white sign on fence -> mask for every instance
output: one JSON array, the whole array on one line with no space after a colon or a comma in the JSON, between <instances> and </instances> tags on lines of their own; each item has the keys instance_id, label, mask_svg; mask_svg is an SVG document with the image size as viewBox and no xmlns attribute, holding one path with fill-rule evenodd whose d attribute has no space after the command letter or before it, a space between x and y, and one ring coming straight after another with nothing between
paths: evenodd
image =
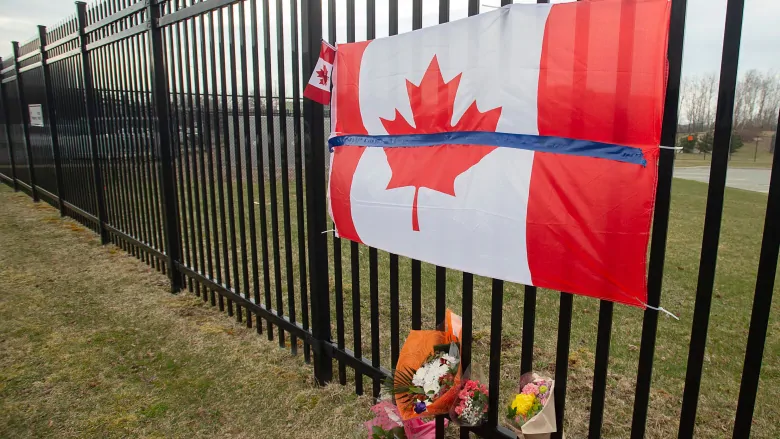
<instances>
[{"instance_id":1,"label":"white sign on fence","mask_svg":"<svg viewBox=\"0 0 780 439\"><path fill-rule=\"evenodd\" d=\"M42 109L42 104L34 104L29 106L30 126L39 127L44 127L44 121Z\"/></svg>"}]
</instances>

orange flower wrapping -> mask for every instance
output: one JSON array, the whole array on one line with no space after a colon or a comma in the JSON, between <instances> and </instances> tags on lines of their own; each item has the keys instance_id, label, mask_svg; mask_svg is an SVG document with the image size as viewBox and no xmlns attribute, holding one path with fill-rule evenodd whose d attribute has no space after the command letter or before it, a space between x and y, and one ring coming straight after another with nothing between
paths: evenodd
<instances>
[{"instance_id":1,"label":"orange flower wrapping","mask_svg":"<svg viewBox=\"0 0 780 439\"><path fill-rule=\"evenodd\" d=\"M401 350L396 367L397 370L410 370L415 371L420 368L433 351L434 346L459 341L452 333L432 330L412 330L409 334ZM420 414L415 413L411 404L398 403L398 408L402 418L406 420L422 417L434 416L448 413L457 396L461 375L461 369L459 364L453 387L426 407L426 411ZM396 394L397 401L403 394ZM394 384L399 385L399 381Z\"/></svg>"}]
</instances>

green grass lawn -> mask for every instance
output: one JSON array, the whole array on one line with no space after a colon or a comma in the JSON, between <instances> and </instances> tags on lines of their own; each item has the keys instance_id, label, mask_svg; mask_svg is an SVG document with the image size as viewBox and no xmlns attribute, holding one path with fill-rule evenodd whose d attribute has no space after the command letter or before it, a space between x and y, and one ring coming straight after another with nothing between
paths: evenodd
<instances>
[{"instance_id":1,"label":"green grass lawn","mask_svg":"<svg viewBox=\"0 0 780 439\"><path fill-rule=\"evenodd\" d=\"M773 155L769 153L766 149L760 149L756 152L753 144L747 143L743 147L734 153L729 163L729 167L744 168L771 169ZM709 167L711 162L711 154L689 153L681 153L676 155L675 164L676 167L686 167L705 166Z\"/></svg>"},{"instance_id":2,"label":"green grass lawn","mask_svg":"<svg viewBox=\"0 0 780 439\"><path fill-rule=\"evenodd\" d=\"M719 438L730 435L738 393L754 287L767 195L727 188L715 289L699 407L696 437ZM676 436L684 379L693 310L707 191L705 184L675 179L662 298L662 306L680 315L679 322L664 316L660 317L647 437L666 438ZM615 309L608 380L604 437L628 437L630 426L643 311L618 304ZM568 437L585 437L587 433L599 304L597 300L575 296L566 417L566 426ZM780 342L778 338L777 301L774 303L753 430L755 438L775 438L780 436L780 407L773 403L780 395ZM505 288L501 394L506 401L518 377L521 345L523 296L522 286L507 284ZM535 369L550 374L554 372L559 293L540 290L538 295L535 355ZM476 278L474 288L474 364L487 372L490 334L490 279ZM379 272L381 360L383 366L390 368L389 297L389 262L387 253L379 252ZM366 357L370 356L370 326L368 252L364 246L359 254L361 294L362 346ZM411 273L409 260L400 257L401 331L402 341L410 326ZM433 328L436 324L434 314L435 278L433 265L423 264L422 279L423 303L423 326ZM347 347L353 344L350 255L349 242L342 242L342 249ZM447 277L447 305L457 311L461 308L461 274L450 270ZM296 300L300 275L298 268L296 222L293 213L291 244ZM329 235L331 302L334 340L336 335L332 240ZM284 239L280 238L281 248L281 284L287 301ZM257 352L275 345L252 338L250 351ZM166 281L161 275L150 275L163 286ZM121 287L130 288L133 281L128 278ZM339 400L332 404L334 410L345 404ZM233 398L244 398L245 392L238 392ZM266 184L266 204L270 203L269 192ZM300 300L295 301L300 321ZM329 422L327 415L321 414L321 422ZM269 401L257 396L258 405ZM189 427L179 426L185 436ZM370 383L366 379L365 388L370 391ZM341 390L350 393L352 385ZM31 226L23 233L34 233ZM271 292L276 283L272 275Z\"/></svg>"}]
</instances>

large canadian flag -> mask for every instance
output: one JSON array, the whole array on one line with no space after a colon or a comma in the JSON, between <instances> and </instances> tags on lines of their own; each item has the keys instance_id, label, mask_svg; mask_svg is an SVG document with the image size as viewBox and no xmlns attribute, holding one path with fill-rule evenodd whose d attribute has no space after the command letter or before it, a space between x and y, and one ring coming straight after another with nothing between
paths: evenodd
<instances>
[{"instance_id":1,"label":"large canadian flag","mask_svg":"<svg viewBox=\"0 0 780 439\"><path fill-rule=\"evenodd\" d=\"M646 300L646 257L654 200L665 85L669 5L668 0L595 0L553 5L512 5L473 17L396 36L365 42L339 45L334 63L329 208L339 236L398 254L471 273L644 307Z\"/></svg>"}]
</instances>

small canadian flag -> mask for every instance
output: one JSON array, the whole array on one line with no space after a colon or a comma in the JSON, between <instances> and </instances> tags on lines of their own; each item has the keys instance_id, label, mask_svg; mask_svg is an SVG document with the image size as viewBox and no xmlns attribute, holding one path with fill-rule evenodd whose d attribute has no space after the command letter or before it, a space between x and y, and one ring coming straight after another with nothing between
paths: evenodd
<instances>
[{"instance_id":1,"label":"small canadian flag","mask_svg":"<svg viewBox=\"0 0 780 439\"><path fill-rule=\"evenodd\" d=\"M316 102L326 105L330 104L331 94L331 76L336 54L336 48L324 41L322 42L319 58L311 77L304 91L304 97L308 98Z\"/></svg>"}]
</instances>

